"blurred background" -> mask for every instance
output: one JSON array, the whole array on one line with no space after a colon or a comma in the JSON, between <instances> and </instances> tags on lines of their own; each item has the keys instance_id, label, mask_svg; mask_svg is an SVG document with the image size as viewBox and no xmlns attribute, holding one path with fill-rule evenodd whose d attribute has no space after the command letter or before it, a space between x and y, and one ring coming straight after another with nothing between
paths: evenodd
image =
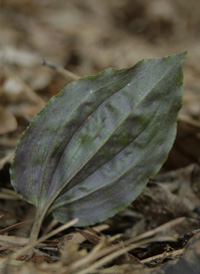
<instances>
[{"instance_id":1,"label":"blurred background","mask_svg":"<svg viewBox=\"0 0 200 274\"><path fill-rule=\"evenodd\" d=\"M181 51L188 50L188 57L184 66L184 105L179 117L179 123L177 140L165 168L168 169L182 167L194 162L199 162L200 148L200 1L190 0L106 0L97 1L89 0L69 0L65 1L57 0L0 0L0 165L1 169L7 162L12 161L12 155L18 139L34 115L43 107L50 97L56 94L74 78L67 75L62 69L66 69L79 76L95 74L104 69L110 67L119 68L131 66L141 59L159 57L176 53ZM57 71L40 63L42 59L53 63L61 69Z\"/></svg>"},{"instance_id":2,"label":"blurred background","mask_svg":"<svg viewBox=\"0 0 200 274\"><path fill-rule=\"evenodd\" d=\"M184 222L175 230L170 230L171 235L182 238L185 233L199 228L198 220L200 212L200 76L200 1L190 0L105 0L98 1L90 0L0 0L0 207L1 229L20 222L34 218L33 208L16 196L10 183L9 168L12 161L17 142L22 133L36 113L41 110L48 100L70 82L79 77L97 73L109 67L120 68L132 66L141 59L160 57L188 50L188 56L184 66L184 90L183 107L179 115L176 141L167 161L162 170L168 172L159 174L155 181L148 184L143 193L133 204L133 208L126 210L107 222L109 226L109 235L123 232L127 237L132 237L181 216L195 217L193 222ZM29 235L30 227L14 231L19 236ZM49 232L56 223L48 219L49 226L43 225L43 233ZM162 184L155 184L158 179ZM48 64L42 65L41 60ZM151 256L158 253L150 252ZM40 273L29 271L25 273ZM67 255L67 262L71 258ZM9 235L13 235L12 229Z\"/></svg>"}]
</instances>

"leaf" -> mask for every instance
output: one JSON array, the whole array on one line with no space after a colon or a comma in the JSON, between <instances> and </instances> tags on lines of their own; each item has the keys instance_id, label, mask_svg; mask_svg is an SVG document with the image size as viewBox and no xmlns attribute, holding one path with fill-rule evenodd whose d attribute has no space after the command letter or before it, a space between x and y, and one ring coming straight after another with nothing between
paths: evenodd
<instances>
[{"instance_id":1,"label":"leaf","mask_svg":"<svg viewBox=\"0 0 200 274\"><path fill-rule=\"evenodd\" d=\"M19 194L30 203L36 206L38 219L43 217L53 211L53 216L61 222L66 222L75 217L79 219L78 226L94 224L114 215L132 202L142 191L149 179L157 173L166 159L175 139L177 115L182 103L182 65L186 56L186 52L158 59L142 60L131 68L119 70L107 69L94 76L84 77L70 84L57 95L53 97L43 110L35 116L19 142L16 151L14 162L11 169L11 175L12 185Z\"/></svg>"}]
</instances>

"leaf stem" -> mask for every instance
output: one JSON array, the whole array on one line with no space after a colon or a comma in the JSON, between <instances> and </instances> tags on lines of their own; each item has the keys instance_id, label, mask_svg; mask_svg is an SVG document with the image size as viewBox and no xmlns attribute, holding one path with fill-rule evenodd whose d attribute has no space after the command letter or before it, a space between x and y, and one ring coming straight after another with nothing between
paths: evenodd
<instances>
[{"instance_id":1,"label":"leaf stem","mask_svg":"<svg viewBox=\"0 0 200 274\"><path fill-rule=\"evenodd\" d=\"M32 243L38 239L39 231L40 233L41 226L46 215L47 210L44 209L42 210L38 208L36 212L36 215L34 223L30 234L30 238L29 243Z\"/></svg>"}]
</instances>

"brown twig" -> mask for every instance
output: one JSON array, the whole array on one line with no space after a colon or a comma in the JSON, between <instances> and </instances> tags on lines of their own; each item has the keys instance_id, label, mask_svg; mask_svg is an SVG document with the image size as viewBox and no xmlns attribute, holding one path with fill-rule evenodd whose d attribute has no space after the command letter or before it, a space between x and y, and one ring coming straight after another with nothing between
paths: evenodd
<instances>
[{"instance_id":1,"label":"brown twig","mask_svg":"<svg viewBox=\"0 0 200 274\"><path fill-rule=\"evenodd\" d=\"M0 234L2 234L11 230L16 229L26 224L32 223L34 220L33 218L32 220L24 221L10 226L6 228L0 230Z\"/></svg>"},{"instance_id":2,"label":"brown twig","mask_svg":"<svg viewBox=\"0 0 200 274\"><path fill-rule=\"evenodd\" d=\"M145 259L141 260L141 263L150 263L154 261L158 260L162 261L167 258L173 258L179 256L181 256L183 254L184 248L182 248L178 250L174 250L169 252L165 252L161 254L156 255Z\"/></svg>"},{"instance_id":3,"label":"brown twig","mask_svg":"<svg viewBox=\"0 0 200 274\"><path fill-rule=\"evenodd\" d=\"M65 77L69 79L76 80L80 78L81 77L65 69L61 66L59 66L44 59L42 59L41 62L42 65L45 66L49 67L54 70L58 72L64 76Z\"/></svg>"}]
</instances>

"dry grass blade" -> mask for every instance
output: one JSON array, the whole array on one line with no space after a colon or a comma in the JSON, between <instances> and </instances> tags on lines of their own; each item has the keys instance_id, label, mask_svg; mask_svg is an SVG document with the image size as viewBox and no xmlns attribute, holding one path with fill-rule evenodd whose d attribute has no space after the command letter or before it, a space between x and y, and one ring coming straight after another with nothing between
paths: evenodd
<instances>
[{"instance_id":1,"label":"dry grass blade","mask_svg":"<svg viewBox=\"0 0 200 274\"><path fill-rule=\"evenodd\" d=\"M183 254L184 248L182 248L182 249L170 251L171 252L165 252L161 254L156 255L145 259L141 260L142 263L150 263L156 260L158 260L162 261L167 258L173 258L179 256L181 256Z\"/></svg>"},{"instance_id":2,"label":"dry grass blade","mask_svg":"<svg viewBox=\"0 0 200 274\"><path fill-rule=\"evenodd\" d=\"M12 161L12 160L14 156L14 152L10 152L12 153L8 153L7 155L0 159L0 168L2 168L7 162Z\"/></svg>"},{"instance_id":3,"label":"dry grass blade","mask_svg":"<svg viewBox=\"0 0 200 274\"><path fill-rule=\"evenodd\" d=\"M21 256L36 246L37 244L42 242L49 238L66 229L70 227L75 225L78 221L78 219L75 219L63 225L53 231L52 231L48 234L43 236L33 243L31 244L29 244L23 248L13 253L9 256L2 260L1 261L1 268L3 264L4 267L5 266L11 263L12 260Z\"/></svg>"},{"instance_id":4,"label":"dry grass blade","mask_svg":"<svg viewBox=\"0 0 200 274\"><path fill-rule=\"evenodd\" d=\"M143 240L127 247L125 247L110 254L104 257L98 261L92 264L87 268L83 270L76 272L76 274L85 274L94 273L94 271L100 267L101 267L107 263L108 263L120 256L125 254L133 249L134 249L140 246L148 244L153 242L166 241L172 240L172 238L170 237L158 237L156 238ZM73 270L73 267L72 268Z\"/></svg>"},{"instance_id":5,"label":"dry grass blade","mask_svg":"<svg viewBox=\"0 0 200 274\"><path fill-rule=\"evenodd\" d=\"M0 234L2 234L11 230L16 229L26 224L28 224L34 221L34 219L31 220L25 221L24 221L10 226L6 228L0 230Z\"/></svg>"},{"instance_id":6,"label":"dry grass blade","mask_svg":"<svg viewBox=\"0 0 200 274\"><path fill-rule=\"evenodd\" d=\"M13 200L21 200L21 199L18 194L14 191L10 189L4 188L0 188L0 199Z\"/></svg>"},{"instance_id":7,"label":"dry grass blade","mask_svg":"<svg viewBox=\"0 0 200 274\"><path fill-rule=\"evenodd\" d=\"M76 80L80 78L79 76L67 70L62 67L52 63L44 59L42 59L41 62L42 65L49 67L55 70L56 71L61 74L68 79Z\"/></svg>"},{"instance_id":8,"label":"dry grass blade","mask_svg":"<svg viewBox=\"0 0 200 274\"><path fill-rule=\"evenodd\" d=\"M71 265L71 269L74 270L78 269L95 261L104 256L106 256L105 258L101 259L101 263L103 259L104 259L109 262L111 260L118 257L118 256L122 255L131 250L141 245L141 240L145 241L145 244L159 240L160 241L174 241L175 239L171 237L162 237L150 239L145 239L155 235L157 233L170 228L182 222L186 219L185 217L181 217L166 223L152 230L142 234L132 239L130 239L124 242L101 249L98 245L102 246L102 242L101 242L96 246L96 250L99 250L99 252L92 252L85 257L79 260ZM88 272L81 272L77 274L83 274ZM130 244L132 244L131 246L125 247ZM143 241L142 244L144 244ZM118 249L121 248L121 250ZM104 265L104 260L103 263Z\"/></svg>"},{"instance_id":9,"label":"dry grass blade","mask_svg":"<svg viewBox=\"0 0 200 274\"><path fill-rule=\"evenodd\" d=\"M185 219L186 221L186 217L179 217L160 226L155 228L156 229L151 230L140 235L135 237L136 238L131 239L126 242L127 244L130 243L136 242L143 239L151 237L158 233L168 229L183 222Z\"/></svg>"}]
</instances>

